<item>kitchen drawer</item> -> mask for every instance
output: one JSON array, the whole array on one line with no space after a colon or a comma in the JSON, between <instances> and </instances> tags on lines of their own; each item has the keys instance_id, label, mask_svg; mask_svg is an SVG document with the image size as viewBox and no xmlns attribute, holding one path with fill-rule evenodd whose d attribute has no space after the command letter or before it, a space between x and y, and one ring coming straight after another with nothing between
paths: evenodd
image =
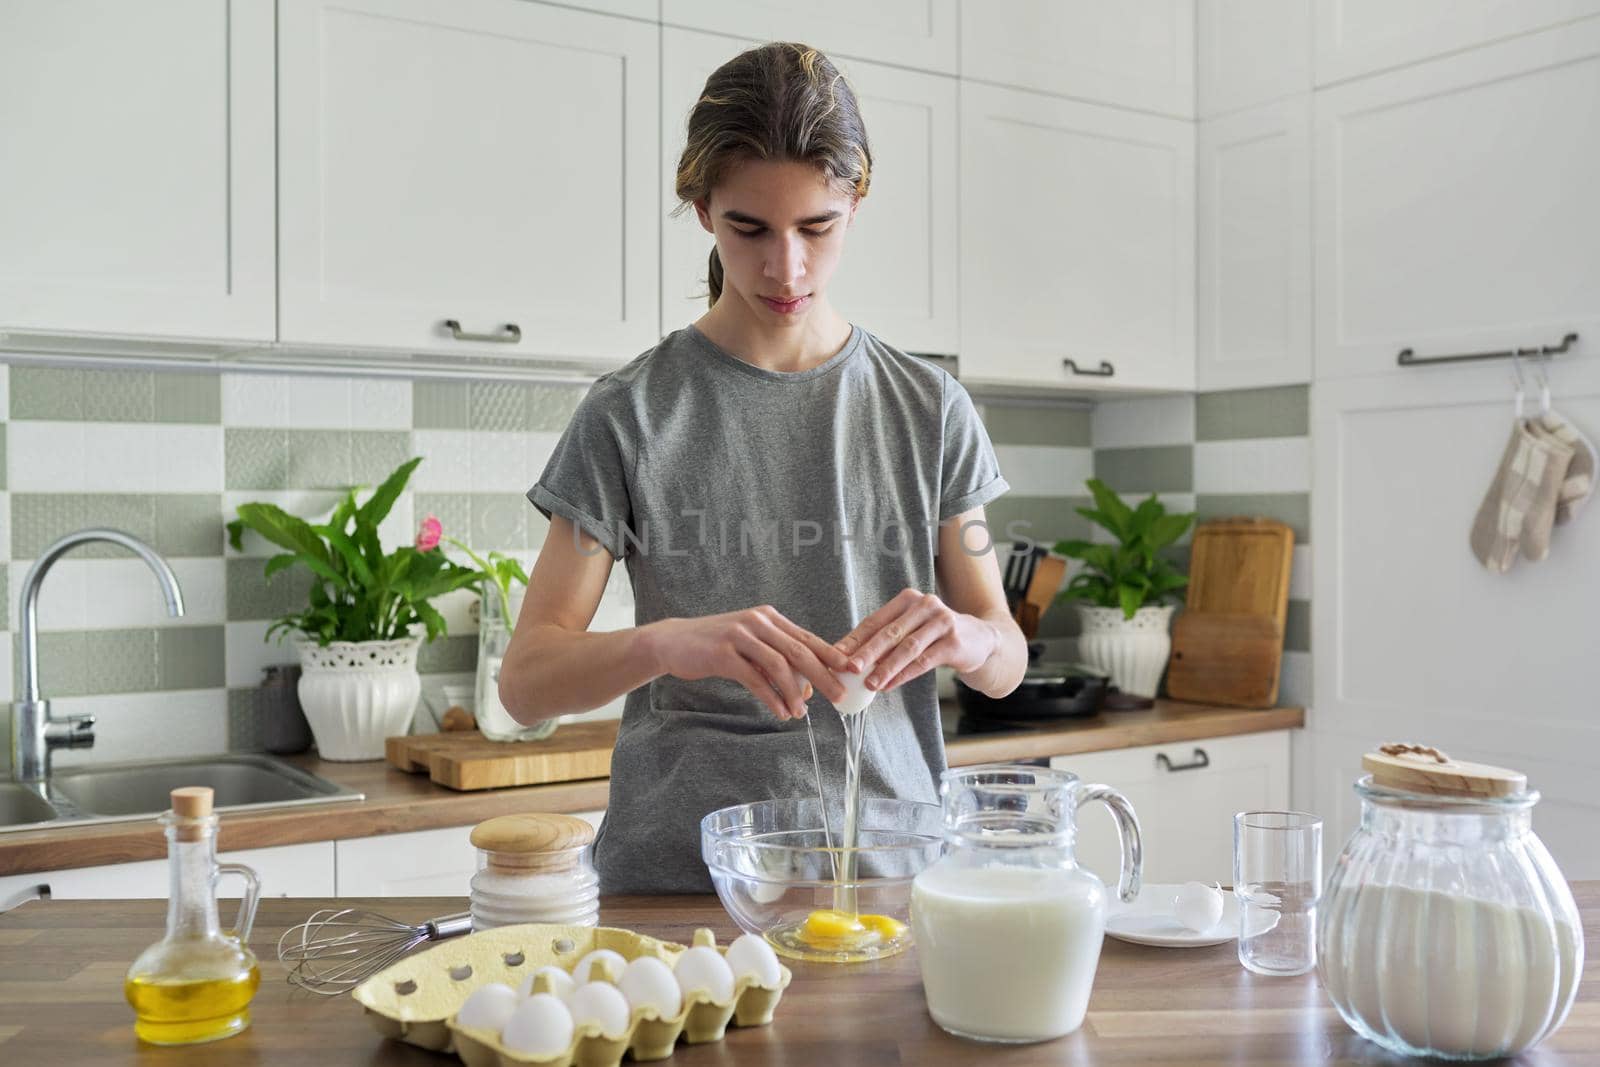
<instances>
[{"instance_id":1,"label":"kitchen drawer","mask_svg":"<svg viewBox=\"0 0 1600 1067\"><path fill-rule=\"evenodd\" d=\"M1281 731L1052 758L1050 766L1076 773L1087 782L1105 784L1124 792L1139 817L1144 848L1144 881L1153 883L1195 880L1228 884L1232 877L1232 815L1241 810L1286 808L1289 803L1290 734ZM1078 824L1077 854L1079 862L1113 885L1119 869L1118 845L1112 819L1095 804L1085 808Z\"/></svg>"},{"instance_id":2,"label":"kitchen drawer","mask_svg":"<svg viewBox=\"0 0 1600 1067\"><path fill-rule=\"evenodd\" d=\"M0 878L0 901L30 886L47 884L54 899L140 899L169 897L169 861L162 859L127 863L19 874ZM332 896L334 889L334 842L317 842L219 853L219 862L242 863L254 869L260 878L263 897ZM240 891L240 880L229 877L218 883L222 895L237 895ZM231 920L231 913L224 913L224 920Z\"/></svg>"}]
</instances>

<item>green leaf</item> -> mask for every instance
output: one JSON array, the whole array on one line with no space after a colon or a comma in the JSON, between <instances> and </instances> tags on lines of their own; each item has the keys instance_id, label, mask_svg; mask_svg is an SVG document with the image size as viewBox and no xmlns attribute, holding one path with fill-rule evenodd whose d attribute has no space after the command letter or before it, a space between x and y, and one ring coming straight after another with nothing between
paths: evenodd
<instances>
[{"instance_id":1,"label":"green leaf","mask_svg":"<svg viewBox=\"0 0 1600 1067\"><path fill-rule=\"evenodd\" d=\"M342 587L346 585L345 579L333 567L325 544L308 523L272 504L260 503L246 503L238 508L239 521L272 542L293 552L316 573Z\"/></svg>"},{"instance_id":2,"label":"green leaf","mask_svg":"<svg viewBox=\"0 0 1600 1067\"><path fill-rule=\"evenodd\" d=\"M328 529L326 535L329 542L339 554L349 571L363 587L374 585L374 577L360 550L341 529Z\"/></svg>"},{"instance_id":3,"label":"green leaf","mask_svg":"<svg viewBox=\"0 0 1600 1067\"><path fill-rule=\"evenodd\" d=\"M447 624L445 618L434 608L428 603L419 601L412 605L417 615L426 628L428 642L432 641L438 637L447 633Z\"/></svg>"},{"instance_id":4,"label":"green leaf","mask_svg":"<svg viewBox=\"0 0 1600 1067\"><path fill-rule=\"evenodd\" d=\"M1127 619L1132 619L1144 602L1144 591L1138 588L1124 584L1118 586L1119 603Z\"/></svg>"},{"instance_id":5,"label":"green leaf","mask_svg":"<svg viewBox=\"0 0 1600 1067\"><path fill-rule=\"evenodd\" d=\"M243 551L242 540L243 522L237 518L226 523L226 528L230 545L237 551Z\"/></svg>"},{"instance_id":6,"label":"green leaf","mask_svg":"<svg viewBox=\"0 0 1600 1067\"><path fill-rule=\"evenodd\" d=\"M1193 514L1173 514L1162 516L1156 520L1149 535L1152 548L1159 549L1175 543L1189 528L1195 517Z\"/></svg>"},{"instance_id":7,"label":"green leaf","mask_svg":"<svg viewBox=\"0 0 1600 1067\"><path fill-rule=\"evenodd\" d=\"M364 526L377 527L388 514L396 500L405 487L412 473L423 457L415 457L400 466L377 488L367 502L361 506L357 514L358 523Z\"/></svg>"},{"instance_id":8,"label":"green leaf","mask_svg":"<svg viewBox=\"0 0 1600 1067\"><path fill-rule=\"evenodd\" d=\"M283 553L272 557L267 562L264 569L264 576L268 578L279 572L288 568L301 559L296 553Z\"/></svg>"},{"instance_id":9,"label":"green leaf","mask_svg":"<svg viewBox=\"0 0 1600 1067\"><path fill-rule=\"evenodd\" d=\"M1121 539L1126 539L1132 531L1133 512L1107 484L1100 480L1091 478L1086 483L1090 489L1097 508L1110 521L1104 525Z\"/></svg>"}]
</instances>

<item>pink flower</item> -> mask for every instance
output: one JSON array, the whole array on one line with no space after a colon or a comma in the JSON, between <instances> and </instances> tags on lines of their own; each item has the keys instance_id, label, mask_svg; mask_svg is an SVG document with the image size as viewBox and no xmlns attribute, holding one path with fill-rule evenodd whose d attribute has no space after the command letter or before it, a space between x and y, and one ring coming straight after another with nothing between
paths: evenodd
<instances>
[{"instance_id":1,"label":"pink flower","mask_svg":"<svg viewBox=\"0 0 1600 1067\"><path fill-rule=\"evenodd\" d=\"M417 535L415 544L417 549L424 552L431 551L439 545L442 535L442 525L440 521L435 515L429 514L423 521Z\"/></svg>"}]
</instances>

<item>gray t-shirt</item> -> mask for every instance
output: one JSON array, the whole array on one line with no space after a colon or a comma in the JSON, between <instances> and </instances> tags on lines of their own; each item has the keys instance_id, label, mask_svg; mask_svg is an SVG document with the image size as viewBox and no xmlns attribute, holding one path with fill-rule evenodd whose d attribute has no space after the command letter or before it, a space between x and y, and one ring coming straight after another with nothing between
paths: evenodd
<instances>
[{"instance_id":1,"label":"gray t-shirt","mask_svg":"<svg viewBox=\"0 0 1600 1067\"><path fill-rule=\"evenodd\" d=\"M938 522L990 501L1008 489L969 395L945 370L895 350L857 326L840 352L809 371L777 372L751 366L688 326L592 385L528 497L543 515L562 514L627 564L639 626L667 617L700 617L767 604L832 643L905 587L934 592ZM763 799L817 796L805 720L780 722L738 683L717 678L691 682L665 675L628 694L612 761L608 810L593 852L605 893L707 892L711 884L700 854L699 823L713 809ZM945 757L932 672L876 698L868 710L861 795L936 803ZM844 760L842 723L825 698L815 695L809 705L829 798L841 796Z\"/></svg>"}]
</instances>

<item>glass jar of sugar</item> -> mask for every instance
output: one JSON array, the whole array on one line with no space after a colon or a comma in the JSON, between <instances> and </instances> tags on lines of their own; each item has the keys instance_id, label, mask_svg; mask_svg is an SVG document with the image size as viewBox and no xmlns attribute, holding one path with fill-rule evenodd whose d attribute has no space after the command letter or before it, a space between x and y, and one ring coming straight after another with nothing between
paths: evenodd
<instances>
[{"instance_id":1,"label":"glass jar of sugar","mask_svg":"<svg viewBox=\"0 0 1600 1067\"><path fill-rule=\"evenodd\" d=\"M589 858L595 829L586 821L575 816L549 813L532 813L495 817L475 826L469 838L478 851L478 869L470 884L470 907L474 930L528 922L594 926L598 924L598 877Z\"/></svg>"},{"instance_id":2,"label":"glass jar of sugar","mask_svg":"<svg viewBox=\"0 0 1600 1067\"><path fill-rule=\"evenodd\" d=\"M1329 875L1318 916L1318 971L1323 986L1346 1023L1363 1036L1400 1055L1477 1061L1515 1055L1559 1029L1571 1009L1583 969L1583 932L1571 889L1532 827L1532 810L1540 798L1518 771L1453 760L1434 748L1392 743L1365 755L1356 791L1361 800L1361 822Z\"/></svg>"}]
</instances>

